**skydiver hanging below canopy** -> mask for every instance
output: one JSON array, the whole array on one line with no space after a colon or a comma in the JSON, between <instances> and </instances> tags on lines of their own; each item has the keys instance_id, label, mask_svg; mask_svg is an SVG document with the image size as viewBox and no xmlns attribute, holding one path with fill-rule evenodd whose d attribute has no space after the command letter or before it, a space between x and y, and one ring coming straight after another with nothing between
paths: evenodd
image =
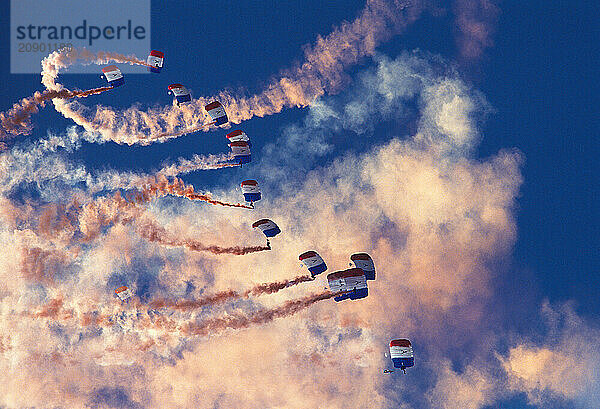
<instances>
[{"instance_id":1,"label":"skydiver hanging below canopy","mask_svg":"<svg viewBox=\"0 0 600 409\"><path fill-rule=\"evenodd\" d=\"M275 236L281 232L279 228L272 220L266 219L261 219L252 224L252 228L257 228L263 232L267 239L267 247L271 250L269 238Z\"/></svg>"},{"instance_id":2,"label":"skydiver hanging below canopy","mask_svg":"<svg viewBox=\"0 0 600 409\"><path fill-rule=\"evenodd\" d=\"M254 209L254 202L261 200L261 193L259 185L256 180L246 180L241 183L241 187L243 195L246 202L250 202L250 206Z\"/></svg>"},{"instance_id":3,"label":"skydiver hanging below canopy","mask_svg":"<svg viewBox=\"0 0 600 409\"><path fill-rule=\"evenodd\" d=\"M406 374L406 368L414 366L414 356L412 347L411 342L407 339L395 339L390 342L390 356L393 362L395 368L400 368ZM389 373L394 372L393 370L384 370L384 373Z\"/></svg>"},{"instance_id":4,"label":"skydiver hanging below canopy","mask_svg":"<svg viewBox=\"0 0 600 409\"><path fill-rule=\"evenodd\" d=\"M156 50L152 50L149 55L147 59L148 71L155 73L160 73L163 67L164 63L164 53Z\"/></svg>"},{"instance_id":5,"label":"skydiver hanging below canopy","mask_svg":"<svg viewBox=\"0 0 600 409\"><path fill-rule=\"evenodd\" d=\"M246 163L251 162L251 153L250 148L247 142L241 141L230 142L229 146L231 149L235 161L241 166Z\"/></svg>"},{"instance_id":6,"label":"skydiver hanging below canopy","mask_svg":"<svg viewBox=\"0 0 600 409\"><path fill-rule=\"evenodd\" d=\"M174 97L174 103L178 105L178 106L182 104L187 103L191 101L191 94L189 90L183 85L178 83L175 83L168 86L169 94L172 94Z\"/></svg>"}]
</instances>

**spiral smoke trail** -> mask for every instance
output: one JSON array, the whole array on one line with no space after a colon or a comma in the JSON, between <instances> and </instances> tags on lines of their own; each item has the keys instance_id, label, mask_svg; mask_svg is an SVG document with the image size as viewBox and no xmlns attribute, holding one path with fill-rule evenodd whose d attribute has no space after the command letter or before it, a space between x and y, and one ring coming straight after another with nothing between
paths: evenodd
<instances>
[{"instance_id":1,"label":"spiral smoke trail","mask_svg":"<svg viewBox=\"0 0 600 409\"><path fill-rule=\"evenodd\" d=\"M220 101L226 109L230 123L238 123L256 116L261 117L278 113L285 108L304 107L326 92L335 92L342 83L344 70L350 65L357 63L360 59L373 54L377 45L403 30L419 16L421 5L398 0L370 0L357 18L352 22L343 23L326 37L319 37L313 46L306 49L303 63L282 73L280 77L271 81L265 90L253 96L240 96L224 91L210 98L201 97L181 106L174 105L148 109L144 111L134 106L120 112L109 107L99 106L88 108L78 102L53 99L54 107L66 117L71 119L88 131L99 132L105 139L119 143L148 145L154 142L162 142L188 133L210 129L212 121L203 109L206 104L215 100ZM143 65L147 64L136 57L106 52L92 53L86 50L65 50L52 53L42 61L42 82L48 90L60 90L64 87L57 82L59 71L75 63L92 64L101 64L110 62Z\"/></svg>"}]
</instances>

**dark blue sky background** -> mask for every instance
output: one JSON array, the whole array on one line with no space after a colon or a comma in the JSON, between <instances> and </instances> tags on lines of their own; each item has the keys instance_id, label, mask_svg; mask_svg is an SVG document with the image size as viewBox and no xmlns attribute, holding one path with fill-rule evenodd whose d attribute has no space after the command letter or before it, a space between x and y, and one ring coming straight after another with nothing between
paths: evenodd
<instances>
[{"instance_id":1,"label":"dark blue sky background","mask_svg":"<svg viewBox=\"0 0 600 409\"><path fill-rule=\"evenodd\" d=\"M600 272L599 230L598 147L598 9L582 8L578 2L502 1L493 45L479 60L459 67L465 78L483 92L494 110L484 125L478 155L485 158L503 149L517 149L524 154L523 183L517 209L518 238L510 265L499 266L502 272L497 283L513 306L507 308L507 314L513 315L516 329L524 328L543 298L555 302L574 300L577 312L596 322L600 309L598 287ZM304 45L312 43L319 34L326 35L343 20L352 20L364 6L364 1L333 0L326 2L308 0L248 2L238 0L189 4L182 2L152 2L152 48L166 52L166 67L160 75L128 75L126 87L93 98L95 102L124 108L135 102L151 105L170 103L171 97L166 94L166 85L175 82L182 82L197 95L210 95L224 89L246 89L249 94L261 90L271 77L302 59ZM227 152L223 129L212 132L191 135L148 147L87 144L72 157L92 169L145 170L157 169L163 162L197 153ZM436 18L426 14L403 34L382 45L379 51L393 58L403 51L417 48L442 55L452 61L458 60L453 17L450 12ZM256 118L241 125L253 139L254 151L275 138L287 124L301 121L307 110L294 109L266 118ZM7 61L0 67L1 111L5 111L18 99L42 89L38 75L10 75ZM233 185L253 173L251 164L242 171L232 170L199 172L185 176L185 180L203 187L214 187L231 176ZM33 119L36 127L30 139L38 138L50 130L61 132L71 124L49 106ZM9 1L0 4L0 53L9 59ZM91 88L103 84L98 75L63 75L61 82L69 87ZM366 60L348 70L350 76L364 68L370 61ZM507 407L525 407L522 397L506 403ZM534 309L520 313L521 308Z\"/></svg>"}]
</instances>

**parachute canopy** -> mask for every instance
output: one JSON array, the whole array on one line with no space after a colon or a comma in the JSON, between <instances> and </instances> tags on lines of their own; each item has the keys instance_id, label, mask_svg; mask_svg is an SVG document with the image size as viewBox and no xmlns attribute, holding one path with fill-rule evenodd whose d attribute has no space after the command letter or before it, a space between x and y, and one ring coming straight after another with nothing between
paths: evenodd
<instances>
[{"instance_id":1,"label":"parachute canopy","mask_svg":"<svg viewBox=\"0 0 600 409\"><path fill-rule=\"evenodd\" d=\"M120 86L124 84L124 79L123 75L116 65L111 65L103 68L102 69L103 74L109 85L114 88Z\"/></svg>"},{"instance_id":2,"label":"parachute canopy","mask_svg":"<svg viewBox=\"0 0 600 409\"><path fill-rule=\"evenodd\" d=\"M245 142L241 141L237 141L235 142L231 142L229 145L232 151L235 160L242 164L251 162L251 154L249 145Z\"/></svg>"},{"instance_id":3,"label":"parachute canopy","mask_svg":"<svg viewBox=\"0 0 600 409\"><path fill-rule=\"evenodd\" d=\"M227 134L226 137L228 138L229 142L242 141L247 142L250 147L252 147L251 141L250 140L248 136L243 131L239 130L235 130Z\"/></svg>"},{"instance_id":4,"label":"parachute canopy","mask_svg":"<svg viewBox=\"0 0 600 409\"><path fill-rule=\"evenodd\" d=\"M130 289L126 286L122 286L114 290L116 295L123 301L129 298L133 295Z\"/></svg>"},{"instance_id":5,"label":"parachute canopy","mask_svg":"<svg viewBox=\"0 0 600 409\"><path fill-rule=\"evenodd\" d=\"M278 226L272 221L268 219L263 219L256 221L251 227L260 229L267 238L275 236L281 232Z\"/></svg>"},{"instance_id":6,"label":"parachute canopy","mask_svg":"<svg viewBox=\"0 0 600 409\"><path fill-rule=\"evenodd\" d=\"M318 253L314 251L308 251L299 255L299 260L303 262L303 263L308 269L311 273L311 276L314 277L319 274L327 270L327 267L324 261Z\"/></svg>"},{"instance_id":7,"label":"parachute canopy","mask_svg":"<svg viewBox=\"0 0 600 409\"><path fill-rule=\"evenodd\" d=\"M376 276L374 263L371 257L366 253L356 253L352 254L350 258L356 267L361 269L365 272L366 280L375 280L375 276Z\"/></svg>"},{"instance_id":8,"label":"parachute canopy","mask_svg":"<svg viewBox=\"0 0 600 409\"><path fill-rule=\"evenodd\" d=\"M241 187L242 191L245 201L249 202L253 202L257 201L261 199L261 194L259 186L257 180L246 180L241 183Z\"/></svg>"},{"instance_id":9,"label":"parachute canopy","mask_svg":"<svg viewBox=\"0 0 600 409\"><path fill-rule=\"evenodd\" d=\"M335 297L333 299L337 302L347 299L358 299L368 297L368 289L365 274L363 270L359 268L352 268L349 269L332 273L327 276L328 283L331 291L335 293L342 292L348 292Z\"/></svg>"},{"instance_id":10,"label":"parachute canopy","mask_svg":"<svg viewBox=\"0 0 600 409\"><path fill-rule=\"evenodd\" d=\"M154 50L152 50L149 55L147 59L148 69L151 72L158 73L162 70L164 61L164 53L160 51Z\"/></svg>"},{"instance_id":11,"label":"parachute canopy","mask_svg":"<svg viewBox=\"0 0 600 409\"><path fill-rule=\"evenodd\" d=\"M393 362L395 368L400 368L403 370L406 368L414 366L414 357L412 347L410 341L407 339L395 339L390 342L390 355Z\"/></svg>"},{"instance_id":12,"label":"parachute canopy","mask_svg":"<svg viewBox=\"0 0 600 409\"><path fill-rule=\"evenodd\" d=\"M225 111L224 107L217 100L205 106L205 109L208 113L217 126L224 124L228 122L228 118Z\"/></svg>"},{"instance_id":13,"label":"parachute canopy","mask_svg":"<svg viewBox=\"0 0 600 409\"><path fill-rule=\"evenodd\" d=\"M172 84L168 86L169 91L173 94L176 100L178 105L182 103L189 102L191 101L191 95L190 91L181 84L175 83L177 84Z\"/></svg>"}]
</instances>

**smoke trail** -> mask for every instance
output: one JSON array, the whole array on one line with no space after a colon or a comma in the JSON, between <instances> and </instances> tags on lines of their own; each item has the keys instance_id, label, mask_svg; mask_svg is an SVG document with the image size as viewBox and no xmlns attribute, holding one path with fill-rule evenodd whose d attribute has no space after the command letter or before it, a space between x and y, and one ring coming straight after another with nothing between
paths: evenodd
<instances>
[{"instance_id":1,"label":"smoke trail","mask_svg":"<svg viewBox=\"0 0 600 409\"><path fill-rule=\"evenodd\" d=\"M150 308L172 308L177 310L186 311L195 309L210 305L220 304L234 299L247 298L250 296L256 296L275 293L285 288L297 285L304 282L312 281L312 277L308 275L296 277L292 279L269 283L265 283L259 284L241 293L232 290L228 290L194 300L179 300L161 299L155 300L149 303Z\"/></svg>"},{"instance_id":2,"label":"smoke trail","mask_svg":"<svg viewBox=\"0 0 600 409\"><path fill-rule=\"evenodd\" d=\"M57 146L62 146L69 152L81 146L74 130L69 132L69 138L52 137L51 140L33 144L21 149L13 148L9 154L0 155L0 192L10 190L20 183L25 182L33 182L40 185L44 182L59 179L69 184L74 185L82 182L87 185L89 193L93 194L106 190L114 190L121 189L128 190L135 189L156 183L157 178L174 177L178 175L201 170L213 170L229 167L241 166L238 163L226 162L234 158L232 154L224 154L201 156L195 155L190 159L179 158L176 163L165 166L154 174L141 174L130 172L105 171L95 174L90 173L81 165L74 166L57 156L47 157L46 152L55 152Z\"/></svg>"},{"instance_id":3,"label":"smoke trail","mask_svg":"<svg viewBox=\"0 0 600 409\"><path fill-rule=\"evenodd\" d=\"M150 136L157 140L163 140L169 137L179 136L189 132L180 133L178 128L182 125L186 128L191 128L195 131L211 125L212 120L204 121L203 105L196 103L198 110L190 110L189 105L180 107L174 106L152 109L145 112L135 107L131 107L123 112L116 112L109 107L96 106L96 113L86 116L85 107L77 103L58 100L53 100L56 110L79 125L83 126L88 131L101 133L106 139L121 143L132 143L150 144L143 141ZM64 87L56 81L60 70L77 63L88 65L93 64L105 64L110 62L146 66L146 62L134 56L101 51L93 53L85 49L64 49L52 53L42 60L42 83L48 90L60 90Z\"/></svg>"},{"instance_id":4,"label":"smoke trail","mask_svg":"<svg viewBox=\"0 0 600 409\"><path fill-rule=\"evenodd\" d=\"M149 305L152 308L171 308L183 311L191 310L210 305L220 304L241 297L239 293L233 290L227 290L195 300L181 300L159 299L150 302Z\"/></svg>"},{"instance_id":5,"label":"smoke trail","mask_svg":"<svg viewBox=\"0 0 600 409\"><path fill-rule=\"evenodd\" d=\"M247 315L238 313L219 318L209 319L199 323L193 323L185 324L179 328L185 335L196 335L203 336L217 333L226 329L238 329L247 328L253 325L257 325L264 324L278 318L287 317L295 314L303 310L320 301L332 298L340 294L327 291L319 294L315 294L298 299L285 302L283 305L270 309L261 310Z\"/></svg>"},{"instance_id":6,"label":"smoke trail","mask_svg":"<svg viewBox=\"0 0 600 409\"><path fill-rule=\"evenodd\" d=\"M244 297L253 296L258 296L264 294L270 294L275 293L285 288L297 285L301 283L313 280L312 276L308 275L304 275L302 276L298 276L293 279L289 280L285 280L271 283L265 283L257 285L252 288L244 293Z\"/></svg>"},{"instance_id":7,"label":"smoke trail","mask_svg":"<svg viewBox=\"0 0 600 409\"><path fill-rule=\"evenodd\" d=\"M42 61L42 82L47 88L42 92L35 92L33 96L23 99L6 112L0 114L0 139L23 134L29 134L33 128L30 119L32 115L38 112L40 106L44 106L47 101L52 101L60 106L59 100L63 102L73 98L82 98L101 93L113 89L112 87L101 87L88 90L69 90L55 82L59 69L66 68L80 60L84 64L102 64L111 61L147 66L146 62L135 57L106 52L100 52L95 55L86 50L64 49L52 53ZM4 149L6 144L0 143L0 149ZM43 63L48 60L47 64Z\"/></svg>"},{"instance_id":8,"label":"smoke trail","mask_svg":"<svg viewBox=\"0 0 600 409\"><path fill-rule=\"evenodd\" d=\"M314 294L297 299L288 301L280 306L249 313L236 313L217 318L210 318L201 322L184 322L168 318L160 314L146 314L142 318L137 320L135 327L155 330L159 329L169 332L176 332L183 336L198 336L215 335L227 329L240 329L247 328L254 325L261 325L272 321L278 318L289 317L303 310L320 301L332 298L339 295L344 294L344 292L331 293L329 290L318 294ZM113 319L103 316L98 318L92 317L89 322L95 325L105 325ZM228 298L227 291L216 295L221 295ZM194 308L193 304L190 308Z\"/></svg>"},{"instance_id":9,"label":"smoke trail","mask_svg":"<svg viewBox=\"0 0 600 409\"><path fill-rule=\"evenodd\" d=\"M193 239L181 239L170 237L165 229L158 226L146 218L138 222L140 235L149 241L158 243L162 245L176 247L185 247L193 251L202 251L209 252L213 254L221 254L244 255L256 252L271 250L269 246L253 246L245 247L241 246L227 247L222 247L214 245L205 245Z\"/></svg>"},{"instance_id":10,"label":"smoke trail","mask_svg":"<svg viewBox=\"0 0 600 409\"><path fill-rule=\"evenodd\" d=\"M104 138L120 143L146 145L211 127L210 121L202 108L212 100L219 100L226 109L231 123L238 123L256 116L262 117L280 112L285 108L304 107L326 92L335 92L342 82L344 69L362 58L373 54L377 45L405 28L419 16L421 10L420 5L399 0L369 0L358 18L351 22L345 22L324 38L319 37L314 45L305 51L305 60L302 64L283 73L281 77L272 81L262 93L251 96L237 96L225 91L211 98L199 98L186 105L154 108L143 111L134 106L122 111L116 111L109 107L97 106L91 109L73 101L53 100L56 109L66 117L72 119L87 130L99 132ZM42 61L42 83L49 89L61 89L62 85L56 82L59 70L79 61L89 64L95 63L119 62L142 65L146 64L135 57L103 52L94 55L86 50L66 50L52 53Z\"/></svg>"},{"instance_id":11,"label":"smoke trail","mask_svg":"<svg viewBox=\"0 0 600 409\"><path fill-rule=\"evenodd\" d=\"M190 200L200 200L215 205L240 208L253 209L253 207L247 205L223 202L218 200L212 199L210 195L206 194L196 193L192 185L186 185L180 178L176 178L170 184L168 180L159 174L156 178L154 183L150 183L144 187L139 199L137 202L148 201L153 197L171 195L180 197L184 197Z\"/></svg>"},{"instance_id":12,"label":"smoke trail","mask_svg":"<svg viewBox=\"0 0 600 409\"><path fill-rule=\"evenodd\" d=\"M38 112L40 106L44 107L46 102L57 98L64 100L74 98L82 98L101 93L112 89L112 87L101 87L84 91L82 90L69 90L65 89L57 90L46 90L42 92L35 92L33 96L23 99L19 102L14 104L10 110L0 113L0 139L5 139L9 137L24 134L28 134L32 131L33 127L30 120L32 115Z\"/></svg>"},{"instance_id":13,"label":"smoke trail","mask_svg":"<svg viewBox=\"0 0 600 409\"><path fill-rule=\"evenodd\" d=\"M126 190L150 188L162 180L164 184L168 183L166 177L173 177L195 171L204 170L215 170L228 167L240 166L239 163L234 163L226 162L234 158L232 154L224 154L212 155L205 156L194 155L192 159L187 159L179 158L176 164L167 165L153 174L141 174L130 172L122 172L108 171L102 172L96 175L91 175L86 170L81 171L79 177L76 181L80 181L85 182L90 193L97 193L104 190L111 190L122 189ZM47 173L44 169L39 172L34 171L27 173L27 177L38 176L37 173ZM0 157L0 167L2 164L2 157ZM144 202L151 200L150 198Z\"/></svg>"},{"instance_id":14,"label":"smoke trail","mask_svg":"<svg viewBox=\"0 0 600 409\"><path fill-rule=\"evenodd\" d=\"M286 302L280 306L249 313L237 313L217 318L210 318L202 322L188 322L169 318L159 313L151 313L151 310L144 311L138 309L141 305L136 298L130 307L119 303L115 305L106 312L96 311L82 311L78 308L65 308L62 297L59 296L51 300L37 312L30 311L22 312L20 316L33 319L47 319L64 322L71 321L85 327L108 327L121 323L131 322L135 331L143 331L144 329L161 330L186 336L200 335L198 336L213 335L227 329L241 329L270 322L278 318L289 317L303 310L320 301L332 298L345 292L332 293L328 291L318 294L314 294ZM201 307L212 303L223 302L233 298L238 294L233 291L224 291L200 300L182 301L175 303L169 300L155 300L148 305L154 308L162 308L167 307L185 311Z\"/></svg>"},{"instance_id":15,"label":"smoke trail","mask_svg":"<svg viewBox=\"0 0 600 409\"><path fill-rule=\"evenodd\" d=\"M55 90L59 90L64 88L61 84L57 84L55 81L58 76L60 69L64 69L77 63L84 65L97 64L106 64L110 62L125 63L132 65L148 66L146 62L134 56L128 56L117 53L101 51L93 53L85 49L76 49L72 48L59 50L52 53L42 61L42 82L48 89Z\"/></svg>"},{"instance_id":16,"label":"smoke trail","mask_svg":"<svg viewBox=\"0 0 600 409\"><path fill-rule=\"evenodd\" d=\"M166 176L175 176L188 173L199 170L209 170L241 166L239 163L231 162L234 158L234 156L231 152L227 154L203 156L196 155L195 154L191 160L179 158L178 164L174 164L164 167L156 173Z\"/></svg>"},{"instance_id":17,"label":"smoke trail","mask_svg":"<svg viewBox=\"0 0 600 409\"><path fill-rule=\"evenodd\" d=\"M185 240L171 239L165 229L156 225L148 216L144 216L145 211L141 206L160 196L172 195L187 198L191 200L201 200L214 205L243 208L251 208L245 205L224 202L212 199L209 195L195 193L193 186L185 184L182 180L177 178L171 183L166 177L159 174L153 177L145 177L133 175L141 185L136 187L142 190L137 193L130 193L124 198L120 191L108 196L98 197L91 201L83 204L75 200L65 205L48 205L44 207L37 217L38 222L36 231L46 237L56 239L60 233L64 233L66 237L75 237L77 232L82 234L82 240L89 241L99 236L104 227L118 223L128 225L140 220L142 236L153 241L172 246L184 246L195 251L207 251L217 255L226 253L241 255L270 249L262 246L246 247L231 247L205 246L194 240ZM55 258L46 258L50 260Z\"/></svg>"}]
</instances>

